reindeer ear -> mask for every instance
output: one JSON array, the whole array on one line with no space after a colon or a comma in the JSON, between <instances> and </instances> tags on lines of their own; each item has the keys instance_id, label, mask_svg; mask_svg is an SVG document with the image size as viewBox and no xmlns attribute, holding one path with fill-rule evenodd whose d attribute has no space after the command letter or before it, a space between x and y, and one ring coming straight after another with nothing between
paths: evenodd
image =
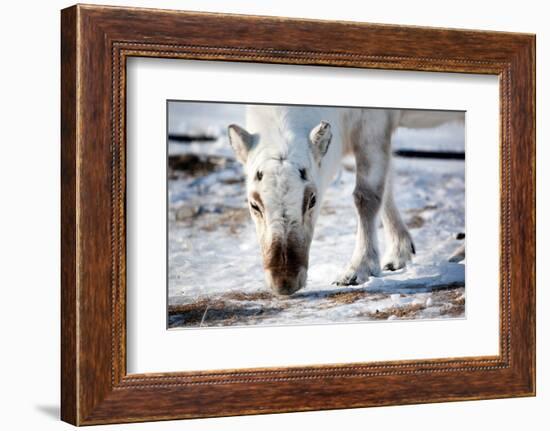
<instances>
[{"instance_id":1,"label":"reindeer ear","mask_svg":"<svg viewBox=\"0 0 550 431\"><path fill-rule=\"evenodd\" d=\"M323 156L327 153L331 140L332 136L330 124L322 120L321 123L312 129L309 136L310 143L310 147L314 157L317 163L321 163L320 162Z\"/></svg>"},{"instance_id":2,"label":"reindeer ear","mask_svg":"<svg viewBox=\"0 0 550 431\"><path fill-rule=\"evenodd\" d=\"M247 158L248 154L254 143L254 136L239 126L232 123L228 128L228 134L231 145L235 153L238 160L242 163L246 163Z\"/></svg>"}]
</instances>

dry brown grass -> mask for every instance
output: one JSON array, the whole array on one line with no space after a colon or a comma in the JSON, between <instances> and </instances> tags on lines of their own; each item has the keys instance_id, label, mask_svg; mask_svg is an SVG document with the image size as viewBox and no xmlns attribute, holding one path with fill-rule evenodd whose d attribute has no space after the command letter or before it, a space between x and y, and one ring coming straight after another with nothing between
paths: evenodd
<instances>
[{"instance_id":1,"label":"dry brown grass","mask_svg":"<svg viewBox=\"0 0 550 431\"><path fill-rule=\"evenodd\" d=\"M365 313L365 317L374 320L386 320L392 316L398 319L407 319L414 318L418 313L426 308L426 305L423 303L417 303L408 305L400 306L393 306L382 311L377 310L374 312L369 312Z\"/></svg>"},{"instance_id":2,"label":"dry brown grass","mask_svg":"<svg viewBox=\"0 0 550 431\"><path fill-rule=\"evenodd\" d=\"M279 306L252 306L248 303L225 302L217 299L210 300L206 299L202 299L194 303L170 306L168 311L169 313L169 327L177 327L186 326L190 327L211 326L230 326L236 324L252 324L258 322L267 317L274 316L285 309Z\"/></svg>"},{"instance_id":3,"label":"dry brown grass","mask_svg":"<svg viewBox=\"0 0 550 431\"><path fill-rule=\"evenodd\" d=\"M221 156L187 153L183 154L170 155L168 159L168 166L173 176L186 175L196 177L208 175L210 173L215 171L229 163L230 159Z\"/></svg>"},{"instance_id":4,"label":"dry brown grass","mask_svg":"<svg viewBox=\"0 0 550 431\"><path fill-rule=\"evenodd\" d=\"M231 292L224 295L223 296L224 299L235 301L264 301L274 299L274 295L267 291L261 291L257 292L248 293L242 292Z\"/></svg>"},{"instance_id":5,"label":"dry brown grass","mask_svg":"<svg viewBox=\"0 0 550 431\"><path fill-rule=\"evenodd\" d=\"M239 231L250 217L248 210L245 208L226 208L220 213L211 213L200 216L200 220L198 220L199 226L200 229L206 232L211 232L223 227L227 228L231 234L236 235Z\"/></svg>"},{"instance_id":6,"label":"dry brown grass","mask_svg":"<svg viewBox=\"0 0 550 431\"><path fill-rule=\"evenodd\" d=\"M331 292L325 296L326 299L335 305L351 304L361 300L378 300L384 297L384 295L370 293L363 289L357 289L355 290L351 290L339 292L337 291Z\"/></svg>"},{"instance_id":7,"label":"dry brown grass","mask_svg":"<svg viewBox=\"0 0 550 431\"><path fill-rule=\"evenodd\" d=\"M232 291L216 297L203 297L190 304L181 304L169 306L169 327L225 326L259 324L283 311L296 307L300 307L311 300L307 295L296 295L289 298L279 298L267 290L253 292L244 292ZM321 310L348 305L363 301L363 303L383 300L389 297L389 293L371 293L364 289L357 289L335 290L315 297L316 307ZM431 293L430 309L439 309L440 314L435 317L443 317L454 318L464 316L465 308L464 286L450 286ZM365 320L410 319L418 319L428 307L425 302L415 302L414 303L391 306L382 310L365 311L357 316ZM400 297L407 297L415 294L406 294L400 293Z\"/></svg>"},{"instance_id":8,"label":"dry brown grass","mask_svg":"<svg viewBox=\"0 0 550 431\"><path fill-rule=\"evenodd\" d=\"M407 227L411 229L414 229L422 227L425 223L425 221L423 217L417 214L414 214L406 223Z\"/></svg>"}]
</instances>

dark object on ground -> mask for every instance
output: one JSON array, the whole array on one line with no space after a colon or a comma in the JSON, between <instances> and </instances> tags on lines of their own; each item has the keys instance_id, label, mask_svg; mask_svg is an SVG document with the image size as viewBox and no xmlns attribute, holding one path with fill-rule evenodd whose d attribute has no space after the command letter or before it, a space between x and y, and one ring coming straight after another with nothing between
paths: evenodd
<instances>
[{"instance_id":1,"label":"dark object on ground","mask_svg":"<svg viewBox=\"0 0 550 431\"><path fill-rule=\"evenodd\" d=\"M448 159L465 160L465 152L432 151L412 150L406 149L394 150L394 155L399 157L420 158Z\"/></svg>"},{"instance_id":2,"label":"dark object on ground","mask_svg":"<svg viewBox=\"0 0 550 431\"><path fill-rule=\"evenodd\" d=\"M217 140L216 136L204 135L197 135L177 134L169 134L168 136L169 140L182 143L201 142L213 142Z\"/></svg>"},{"instance_id":3,"label":"dark object on ground","mask_svg":"<svg viewBox=\"0 0 550 431\"><path fill-rule=\"evenodd\" d=\"M210 155L199 155L191 153L186 154L170 155L168 159L168 165L170 170L179 172L193 176L205 175L225 166L231 162L232 160L226 157Z\"/></svg>"},{"instance_id":4,"label":"dark object on ground","mask_svg":"<svg viewBox=\"0 0 550 431\"><path fill-rule=\"evenodd\" d=\"M457 234L456 237L457 240L461 240L465 239L465 233L463 232L461 232Z\"/></svg>"}]
</instances>

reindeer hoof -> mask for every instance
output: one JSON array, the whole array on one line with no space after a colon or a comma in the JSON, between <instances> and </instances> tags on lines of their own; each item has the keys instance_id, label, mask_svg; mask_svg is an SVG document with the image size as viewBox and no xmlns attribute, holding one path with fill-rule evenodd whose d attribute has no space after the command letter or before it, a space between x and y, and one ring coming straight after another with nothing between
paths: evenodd
<instances>
[{"instance_id":1,"label":"reindeer hoof","mask_svg":"<svg viewBox=\"0 0 550 431\"><path fill-rule=\"evenodd\" d=\"M384 264L383 269L390 271L396 271L400 269L405 268L407 263L411 261L414 254L416 254L416 250L413 241L408 233L402 236L396 245L390 250L383 260Z\"/></svg>"},{"instance_id":2,"label":"reindeer hoof","mask_svg":"<svg viewBox=\"0 0 550 431\"><path fill-rule=\"evenodd\" d=\"M353 280L338 280L333 282L332 284L338 286L355 286L359 284L356 281L356 279L351 279Z\"/></svg>"},{"instance_id":3,"label":"reindeer hoof","mask_svg":"<svg viewBox=\"0 0 550 431\"><path fill-rule=\"evenodd\" d=\"M392 271L396 271L396 268L395 268L393 263L389 262L391 263L387 263L383 268L385 270Z\"/></svg>"},{"instance_id":4,"label":"reindeer hoof","mask_svg":"<svg viewBox=\"0 0 550 431\"><path fill-rule=\"evenodd\" d=\"M348 279L343 279L335 281L334 284L336 284L338 286L357 285L357 276L354 276Z\"/></svg>"},{"instance_id":5,"label":"reindeer hoof","mask_svg":"<svg viewBox=\"0 0 550 431\"><path fill-rule=\"evenodd\" d=\"M383 269L385 271L389 271L393 272L397 271L406 267L406 261L403 259L395 258L397 259L392 259L386 263L384 264Z\"/></svg>"},{"instance_id":6,"label":"reindeer hoof","mask_svg":"<svg viewBox=\"0 0 550 431\"><path fill-rule=\"evenodd\" d=\"M346 272L335 281L332 283L338 286L354 286L362 284L368 280L368 276L364 277L357 273L357 271L350 270Z\"/></svg>"}]
</instances>

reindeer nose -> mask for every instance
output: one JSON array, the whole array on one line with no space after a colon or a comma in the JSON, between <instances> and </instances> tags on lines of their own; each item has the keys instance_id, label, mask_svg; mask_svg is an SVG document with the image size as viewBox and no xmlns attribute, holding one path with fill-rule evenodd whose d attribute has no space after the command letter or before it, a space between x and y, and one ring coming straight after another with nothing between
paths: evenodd
<instances>
[{"instance_id":1,"label":"reindeer nose","mask_svg":"<svg viewBox=\"0 0 550 431\"><path fill-rule=\"evenodd\" d=\"M307 270L305 267L301 267L297 274L291 275L272 270L266 271L266 282L271 289L276 295L285 296L289 296L301 289L306 285L307 274Z\"/></svg>"}]
</instances>

